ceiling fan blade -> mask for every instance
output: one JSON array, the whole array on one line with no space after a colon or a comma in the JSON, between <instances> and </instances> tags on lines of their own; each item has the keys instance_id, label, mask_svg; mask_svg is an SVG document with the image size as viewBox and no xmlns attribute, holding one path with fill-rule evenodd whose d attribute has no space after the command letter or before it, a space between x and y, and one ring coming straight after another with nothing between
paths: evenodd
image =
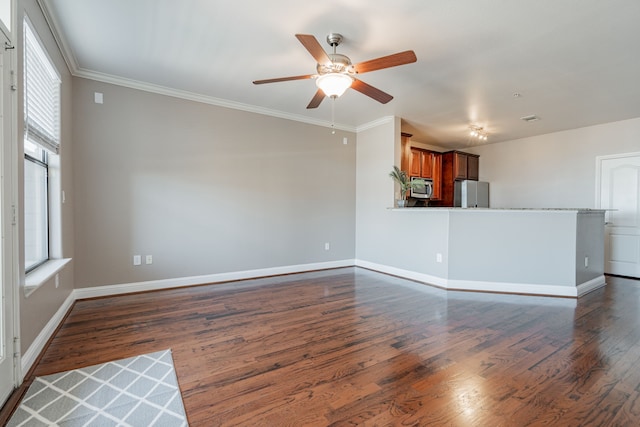
<instances>
[{"instance_id":1,"label":"ceiling fan blade","mask_svg":"<svg viewBox=\"0 0 640 427\"><path fill-rule=\"evenodd\" d=\"M314 58L318 64L330 64L331 60L320 44L317 40L313 35L297 34L296 33L296 37Z\"/></svg>"},{"instance_id":2,"label":"ceiling fan blade","mask_svg":"<svg viewBox=\"0 0 640 427\"><path fill-rule=\"evenodd\" d=\"M325 96L324 92L320 89L318 89L315 94L314 96L306 108L309 109L317 108L323 100Z\"/></svg>"},{"instance_id":3,"label":"ceiling fan blade","mask_svg":"<svg viewBox=\"0 0 640 427\"><path fill-rule=\"evenodd\" d=\"M315 76L313 75L300 75L298 76L284 77L271 79L259 80L253 81L253 84L260 85L258 84L272 83L279 82L296 80L309 79Z\"/></svg>"},{"instance_id":4,"label":"ceiling fan blade","mask_svg":"<svg viewBox=\"0 0 640 427\"><path fill-rule=\"evenodd\" d=\"M383 104L389 103L394 97L358 79L354 79L351 88L364 94Z\"/></svg>"},{"instance_id":5,"label":"ceiling fan blade","mask_svg":"<svg viewBox=\"0 0 640 427\"><path fill-rule=\"evenodd\" d=\"M359 63L354 65L355 71L358 73L363 73L406 64L416 62L417 58L415 54L412 50L406 51L375 59Z\"/></svg>"}]
</instances>

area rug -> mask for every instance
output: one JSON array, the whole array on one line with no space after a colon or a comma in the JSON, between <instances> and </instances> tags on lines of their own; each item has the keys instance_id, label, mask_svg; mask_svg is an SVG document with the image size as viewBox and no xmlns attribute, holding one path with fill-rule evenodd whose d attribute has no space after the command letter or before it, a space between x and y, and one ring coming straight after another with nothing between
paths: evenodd
<instances>
[{"instance_id":1,"label":"area rug","mask_svg":"<svg viewBox=\"0 0 640 427\"><path fill-rule=\"evenodd\" d=\"M8 426L32 427L39 426L125 426L138 427L156 426L168 427L188 426L181 396L177 381L170 349L158 352L134 357L41 377L35 378L9 422Z\"/></svg>"}]
</instances>

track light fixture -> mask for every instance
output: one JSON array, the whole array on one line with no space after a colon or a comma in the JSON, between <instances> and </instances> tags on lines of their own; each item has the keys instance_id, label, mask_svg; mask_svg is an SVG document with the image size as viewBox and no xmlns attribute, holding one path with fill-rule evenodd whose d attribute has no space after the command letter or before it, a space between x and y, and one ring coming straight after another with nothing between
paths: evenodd
<instances>
[{"instance_id":1,"label":"track light fixture","mask_svg":"<svg viewBox=\"0 0 640 427\"><path fill-rule=\"evenodd\" d=\"M485 141L488 139L488 135L486 131L484 131L483 127L475 125L469 125L470 132L470 136Z\"/></svg>"}]
</instances>

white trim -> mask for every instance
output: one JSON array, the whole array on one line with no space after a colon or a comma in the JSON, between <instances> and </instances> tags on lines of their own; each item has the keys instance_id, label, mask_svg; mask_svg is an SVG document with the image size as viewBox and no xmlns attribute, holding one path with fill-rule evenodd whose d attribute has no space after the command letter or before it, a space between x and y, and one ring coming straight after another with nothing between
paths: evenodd
<instances>
[{"instance_id":1,"label":"white trim","mask_svg":"<svg viewBox=\"0 0 640 427\"><path fill-rule=\"evenodd\" d=\"M357 259L355 261L356 266L392 275L411 280L416 281L430 285L432 285L446 289L447 287L447 280L439 277L426 274L375 263Z\"/></svg>"},{"instance_id":2,"label":"white trim","mask_svg":"<svg viewBox=\"0 0 640 427\"><path fill-rule=\"evenodd\" d=\"M28 372L61 322L76 300L145 291L158 290L170 288L191 286L200 284L217 283L277 275L300 273L307 271L356 266L373 270L407 279L437 286L449 290L462 290L511 293L521 294L519 293L570 297L580 296L606 285L604 275L584 283L575 288L563 286L466 281L449 280L425 274L383 265L361 260L342 260L336 261L269 268L217 274L151 281L76 289L71 293L33 342L21 358L22 376L20 381L24 380L24 373ZM518 288L518 292L513 291L514 287Z\"/></svg>"},{"instance_id":3,"label":"white trim","mask_svg":"<svg viewBox=\"0 0 640 427\"><path fill-rule=\"evenodd\" d=\"M498 282L482 281L458 280L448 280L447 290L469 291L488 292L511 294L538 295L576 298L578 295L576 286L555 285L523 283Z\"/></svg>"},{"instance_id":4,"label":"white trim","mask_svg":"<svg viewBox=\"0 0 640 427\"><path fill-rule=\"evenodd\" d=\"M72 50L66 40L58 29L62 27L59 23L54 14L50 12L53 9L50 4L52 0L36 0L51 31L52 35L58 46L67 65L67 67L72 74L78 69L78 62Z\"/></svg>"},{"instance_id":5,"label":"white trim","mask_svg":"<svg viewBox=\"0 0 640 427\"><path fill-rule=\"evenodd\" d=\"M356 127L337 123L333 124L329 121L316 119L304 116L252 105L237 102L168 87L129 79L79 68L73 74L74 76L134 89L163 95L226 108L238 110L295 121L330 128L356 133Z\"/></svg>"},{"instance_id":6,"label":"white trim","mask_svg":"<svg viewBox=\"0 0 640 427\"><path fill-rule=\"evenodd\" d=\"M606 285L604 274L591 280L575 286L568 286L530 283L519 283L461 280L448 279L389 266L356 259L354 265L361 267L442 288L446 290L504 293L509 294L538 295L577 298L587 293Z\"/></svg>"},{"instance_id":7,"label":"white trim","mask_svg":"<svg viewBox=\"0 0 640 427\"><path fill-rule=\"evenodd\" d=\"M0 173L3 177L0 181L0 229L2 236L0 243L0 281L0 302L4 307L0 308L0 345L4 345L2 377L0 388L0 406L4 403L14 389L20 385L20 376L19 359L14 357L14 353L18 352L20 347L19 282L17 245L18 247L17 230L16 197L17 189L16 160L17 140L16 135L17 113L17 95L15 91L9 89L9 71L16 69L16 49L3 51L2 60L2 74L0 78L4 82L5 88L0 99L4 106L9 99L9 108L4 109L0 122ZM6 26L2 25L3 30L0 38L14 45L15 34L5 32ZM11 4L11 26L15 29L15 4Z\"/></svg>"},{"instance_id":8,"label":"white trim","mask_svg":"<svg viewBox=\"0 0 640 427\"><path fill-rule=\"evenodd\" d=\"M391 122L396 118L393 116L386 116L381 118L380 118L370 122L357 126L355 129L356 132L359 132L377 127Z\"/></svg>"},{"instance_id":9,"label":"white trim","mask_svg":"<svg viewBox=\"0 0 640 427\"><path fill-rule=\"evenodd\" d=\"M205 284L210 284L233 281L280 275L299 273L310 271L354 266L354 259L343 260L327 262L306 264L242 271L196 276L140 282L83 288L75 288L74 295L76 300L138 292L157 290Z\"/></svg>"},{"instance_id":10,"label":"white trim","mask_svg":"<svg viewBox=\"0 0 640 427\"><path fill-rule=\"evenodd\" d=\"M24 379L25 374L29 371L56 330L63 320L75 301L74 293L72 292L63 303L31 344L25 353L21 355L21 375L20 381L21 383Z\"/></svg>"},{"instance_id":11,"label":"white trim","mask_svg":"<svg viewBox=\"0 0 640 427\"><path fill-rule=\"evenodd\" d=\"M443 288L447 290L461 290L508 293L513 294L531 294L570 297L580 296L606 285L604 275L574 287L532 284L498 283L493 282L449 280L426 274L356 259L347 259L336 261L324 262L224 273L113 285L74 289L61 306L21 357L22 375L20 381L24 380L24 374L30 370L47 343L70 309L75 301L83 299L125 294L135 292L159 290L171 288L236 281L255 278L345 267L356 266ZM514 292L515 287L520 292Z\"/></svg>"},{"instance_id":12,"label":"white trim","mask_svg":"<svg viewBox=\"0 0 640 427\"><path fill-rule=\"evenodd\" d=\"M606 285L606 279L604 275L599 276L593 279L578 285L577 288L577 296L580 297L586 294Z\"/></svg>"},{"instance_id":13,"label":"white trim","mask_svg":"<svg viewBox=\"0 0 640 427\"><path fill-rule=\"evenodd\" d=\"M64 268L66 264L73 260L70 258L65 258L63 259L54 259L48 261L25 276L25 283L24 287L25 297L30 295L43 284L47 282L53 276Z\"/></svg>"},{"instance_id":14,"label":"white trim","mask_svg":"<svg viewBox=\"0 0 640 427\"><path fill-rule=\"evenodd\" d=\"M235 272L161 280L87 288L75 288L34 340L25 353L21 357L22 372L20 382L24 381L24 375L30 370L47 343L70 309L75 301L82 299L123 294L134 292L147 291L212 283L216 283L263 277L296 273L353 266L354 259L317 263L295 265Z\"/></svg>"},{"instance_id":15,"label":"white trim","mask_svg":"<svg viewBox=\"0 0 640 427\"><path fill-rule=\"evenodd\" d=\"M70 72L74 76L158 94L228 108L270 116L319 126L351 132L358 132L356 127L313 118L227 100L172 88L134 80L117 76L93 71L81 68L68 43L60 30L62 27L52 12L51 0L37 0ZM378 120L365 125L363 129L379 125Z\"/></svg>"}]
</instances>

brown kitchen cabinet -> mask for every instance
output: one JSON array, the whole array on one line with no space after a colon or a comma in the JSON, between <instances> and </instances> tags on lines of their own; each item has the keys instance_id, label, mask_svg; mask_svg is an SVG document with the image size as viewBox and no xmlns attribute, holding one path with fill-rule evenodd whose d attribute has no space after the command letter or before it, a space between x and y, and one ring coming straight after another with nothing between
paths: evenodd
<instances>
[{"instance_id":1,"label":"brown kitchen cabinet","mask_svg":"<svg viewBox=\"0 0 640 427\"><path fill-rule=\"evenodd\" d=\"M451 207L454 205L454 201L455 181L472 180L478 181L479 177L479 156L474 154L466 153L458 151L442 152L441 192L440 196L438 206Z\"/></svg>"},{"instance_id":2,"label":"brown kitchen cabinet","mask_svg":"<svg viewBox=\"0 0 640 427\"><path fill-rule=\"evenodd\" d=\"M410 149L409 170L409 177L419 177L427 179L432 179L433 175L433 154L429 151L413 147Z\"/></svg>"},{"instance_id":3,"label":"brown kitchen cabinet","mask_svg":"<svg viewBox=\"0 0 640 427\"><path fill-rule=\"evenodd\" d=\"M442 158L441 153L436 152L411 146L410 143L411 134L402 133L401 158L401 169L408 173L408 177L419 177L432 180L433 184L433 194L430 200L435 201L439 200L442 190L441 182L442 166Z\"/></svg>"},{"instance_id":4,"label":"brown kitchen cabinet","mask_svg":"<svg viewBox=\"0 0 640 427\"><path fill-rule=\"evenodd\" d=\"M432 160L432 164L433 178L432 177L433 185L433 192L431 200L436 201L441 200L442 188L442 155L439 153L433 153Z\"/></svg>"},{"instance_id":5,"label":"brown kitchen cabinet","mask_svg":"<svg viewBox=\"0 0 640 427\"><path fill-rule=\"evenodd\" d=\"M477 181L479 178L479 156L472 154L455 151L444 153L444 155L451 158L451 162L453 169L453 180L473 180Z\"/></svg>"},{"instance_id":6,"label":"brown kitchen cabinet","mask_svg":"<svg viewBox=\"0 0 640 427\"><path fill-rule=\"evenodd\" d=\"M467 178L465 179L477 181L479 180L479 156L467 154Z\"/></svg>"}]
</instances>

